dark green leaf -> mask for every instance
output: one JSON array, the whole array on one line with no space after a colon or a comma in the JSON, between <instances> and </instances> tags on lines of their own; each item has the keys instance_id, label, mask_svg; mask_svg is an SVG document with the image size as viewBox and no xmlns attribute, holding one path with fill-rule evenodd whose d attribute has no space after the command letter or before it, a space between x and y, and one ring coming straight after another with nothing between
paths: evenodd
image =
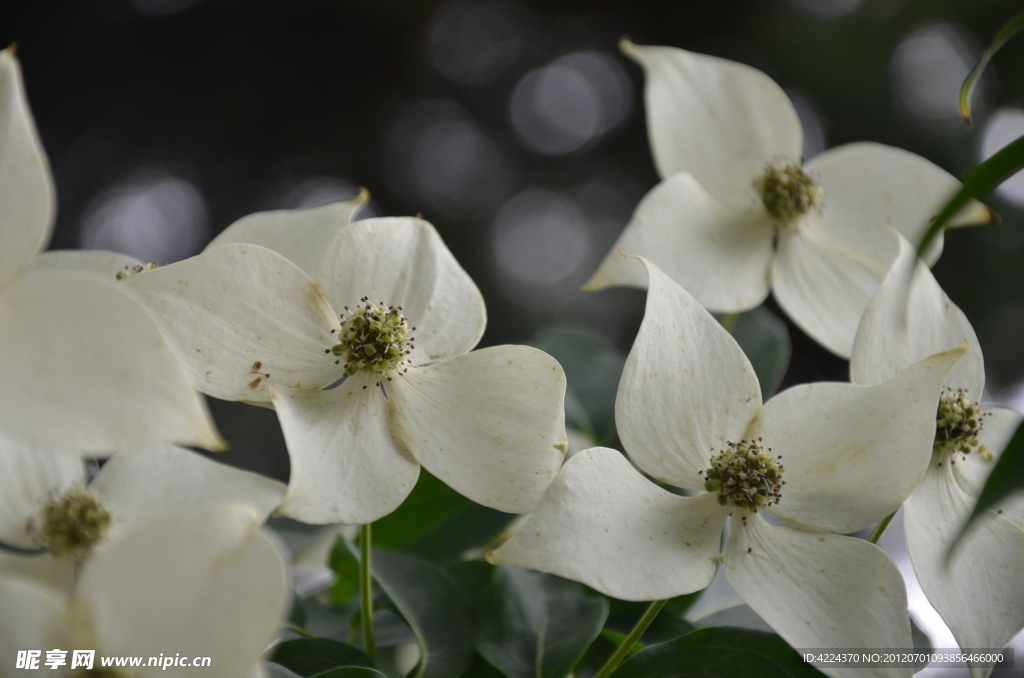
<instances>
[{"instance_id":1,"label":"dark green leaf","mask_svg":"<svg viewBox=\"0 0 1024 678\"><path fill-rule=\"evenodd\" d=\"M1011 495L1024 489L1024 423L1016 431L991 471L979 496L973 511L961 531L951 544L947 557L951 555L968 529L978 517L993 509L1002 501Z\"/></svg>"},{"instance_id":2,"label":"dark green leaf","mask_svg":"<svg viewBox=\"0 0 1024 678\"><path fill-rule=\"evenodd\" d=\"M625 662L612 674L613 678L723 678L822 678L823 674L811 666L803 663L797 653L776 634L728 627L716 627L696 631L674 641L649 647Z\"/></svg>"},{"instance_id":3,"label":"dark green leaf","mask_svg":"<svg viewBox=\"0 0 1024 678\"><path fill-rule=\"evenodd\" d=\"M959 108L960 114L969 127L973 126L971 110L971 103L976 86L987 65L995 54L1007 41L1024 28L1024 12L1014 17L1001 28L975 67L963 82L959 94Z\"/></svg>"},{"instance_id":4,"label":"dark green leaf","mask_svg":"<svg viewBox=\"0 0 1024 678\"><path fill-rule=\"evenodd\" d=\"M414 675L426 678L455 678L463 673L472 660L474 631L468 604L463 594L449 577L430 563L406 555L375 550L372 559L373 576L409 624L418 639L423 659Z\"/></svg>"},{"instance_id":5,"label":"dark green leaf","mask_svg":"<svg viewBox=\"0 0 1024 678\"><path fill-rule=\"evenodd\" d=\"M452 579L462 592L469 604L474 619L478 619L480 610L491 583L496 567L484 561L464 561L448 568L447 572Z\"/></svg>"},{"instance_id":6,"label":"dark green leaf","mask_svg":"<svg viewBox=\"0 0 1024 678\"><path fill-rule=\"evenodd\" d=\"M693 631L695 627L681 618L703 592L702 590L670 599L642 636L639 644L643 646L666 642L677 638ZM649 602L632 602L609 599L610 609L605 631L616 635L606 635L616 646L631 631L650 606Z\"/></svg>"},{"instance_id":7,"label":"dark green leaf","mask_svg":"<svg viewBox=\"0 0 1024 678\"><path fill-rule=\"evenodd\" d=\"M579 585L554 576L513 567L498 567L482 609L482 618L477 651L509 678L562 678L570 673L579 659L601 631L608 614L608 603L603 597L586 595Z\"/></svg>"},{"instance_id":8,"label":"dark green leaf","mask_svg":"<svg viewBox=\"0 0 1024 678\"><path fill-rule=\"evenodd\" d=\"M781 383L789 364L792 351L790 338L785 323L765 307L762 306L739 315L732 330L732 334L752 364L761 386L763 400L767 400L776 390Z\"/></svg>"},{"instance_id":9,"label":"dark green leaf","mask_svg":"<svg viewBox=\"0 0 1024 678\"><path fill-rule=\"evenodd\" d=\"M337 576L328 593L329 602L335 606L343 606L352 601L358 591L359 583L359 564L343 538L339 537L336 541L329 558L328 564Z\"/></svg>"},{"instance_id":10,"label":"dark green leaf","mask_svg":"<svg viewBox=\"0 0 1024 678\"><path fill-rule=\"evenodd\" d=\"M317 674L311 678L386 678L386 675L372 668L353 666L341 667Z\"/></svg>"},{"instance_id":11,"label":"dark green leaf","mask_svg":"<svg viewBox=\"0 0 1024 678\"><path fill-rule=\"evenodd\" d=\"M284 642L276 647L270 661L280 665L303 677L313 676L335 668L355 666L372 667L372 663L361 651L349 645L337 641L320 638L313 639L298 639Z\"/></svg>"},{"instance_id":12,"label":"dark green leaf","mask_svg":"<svg viewBox=\"0 0 1024 678\"><path fill-rule=\"evenodd\" d=\"M304 630L306 624L306 619L305 610L303 606L301 598L297 595L294 595L292 606L288 620L288 624Z\"/></svg>"}]
</instances>

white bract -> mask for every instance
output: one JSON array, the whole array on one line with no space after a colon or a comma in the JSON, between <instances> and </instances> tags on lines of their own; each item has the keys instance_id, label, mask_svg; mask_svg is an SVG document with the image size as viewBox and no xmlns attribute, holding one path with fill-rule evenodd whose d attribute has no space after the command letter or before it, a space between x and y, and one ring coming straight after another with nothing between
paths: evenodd
<instances>
[{"instance_id":1,"label":"white bract","mask_svg":"<svg viewBox=\"0 0 1024 678\"><path fill-rule=\"evenodd\" d=\"M201 507L142 523L86 561L71 594L16 575L0 572L0 665L14 668L18 649L68 650L67 664L59 675L81 675L81 670L69 671L73 649L96 650L95 674L138 678L197 675L193 667L149 667L113 670L100 668L100 656L111 656L156 657L163 654L211 658L211 673L224 678L249 678L266 646L275 638L290 604L289 574L279 545L261 529L262 515L249 504L226 504Z\"/></svg>"},{"instance_id":2,"label":"white bract","mask_svg":"<svg viewBox=\"0 0 1024 678\"><path fill-rule=\"evenodd\" d=\"M728 581L745 602L795 648L887 648L912 647L903 581L895 564L875 544L827 532L850 533L870 525L899 507L924 475L934 434L934 406L948 373L964 351L963 347L921 360L876 387L824 382L795 386L762 405L759 384L750 363L734 340L699 303L655 266L645 261L650 282L645 317L621 378L615 415L622 441L635 465L659 481L699 492L690 498L671 494L643 478L620 453L600 447L578 453L567 463L524 526L490 557L491 562L526 566L577 580L611 596L629 600L663 599L705 588L715 573L721 531L729 515L734 517L723 560ZM831 676L910 676L910 668L840 669L819 666ZM768 524L760 510L791 525Z\"/></svg>"},{"instance_id":3,"label":"white bract","mask_svg":"<svg viewBox=\"0 0 1024 678\"><path fill-rule=\"evenodd\" d=\"M138 303L112 285L74 272L34 267L34 259L49 241L55 209L55 196L48 164L29 111L17 61L11 48L0 52L0 393L0 432L27 445L87 451L98 454L168 442L218 449L223 447L201 398L192 388L186 373L150 316Z\"/></svg>"},{"instance_id":4,"label":"white bract","mask_svg":"<svg viewBox=\"0 0 1024 678\"><path fill-rule=\"evenodd\" d=\"M903 239L899 259L868 306L856 337L851 365L851 382L869 385L880 383L921 357L967 342L968 352L951 373L938 408L933 455L923 482L903 505L909 555L922 588L963 648L1003 648L1024 626L1024 499L1013 499L977 520L947 563L945 554L972 510L991 468L1024 417L1014 410L1000 407L979 408L986 377L979 342L967 318L948 298L925 265L916 258L913 247ZM972 678L985 678L992 671L992 664L970 664Z\"/></svg>"},{"instance_id":5,"label":"white bract","mask_svg":"<svg viewBox=\"0 0 1024 678\"><path fill-rule=\"evenodd\" d=\"M563 409L565 377L556 361L538 350L520 346L501 346L470 352L483 334L486 318L482 296L428 222L413 218L382 218L355 222L341 229L324 250L311 277L282 254L254 244L220 244L189 260L129 277L120 283L138 295L173 335L199 389L221 399L273 403L282 424L291 459L291 479L281 512L306 522L368 523L394 510L414 487L421 464L457 491L484 505L519 514L533 509L562 462L566 442Z\"/></svg>"},{"instance_id":6,"label":"white bract","mask_svg":"<svg viewBox=\"0 0 1024 678\"><path fill-rule=\"evenodd\" d=\"M648 131L655 163L662 180L639 204L629 224L584 290L596 290L612 285L645 286L645 276L618 256L618 251L648 257L712 312L734 313L758 306L772 289L780 306L809 335L838 356L849 357L856 328L865 307L897 254L896 242L885 228L886 223L916 242L940 207L961 185L954 177L926 160L903 150L872 143L849 144L827 151L803 166L803 135L795 109L780 87L763 73L746 65L668 47L641 47L624 40L622 49L645 69ZM988 223L992 212L974 200L953 218L951 225ZM938 238L928 254L930 264L940 255L942 243Z\"/></svg>"}]
</instances>

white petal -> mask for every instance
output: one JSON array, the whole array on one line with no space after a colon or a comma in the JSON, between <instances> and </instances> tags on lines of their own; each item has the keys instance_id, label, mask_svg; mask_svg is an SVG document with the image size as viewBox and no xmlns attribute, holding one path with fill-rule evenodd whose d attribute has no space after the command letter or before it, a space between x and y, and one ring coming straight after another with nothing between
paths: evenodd
<instances>
[{"instance_id":1,"label":"white petal","mask_svg":"<svg viewBox=\"0 0 1024 678\"><path fill-rule=\"evenodd\" d=\"M343 376L343 369L335 364L335 356L324 352L336 343L330 332L339 327L338 320L326 299L312 280L287 259L268 249L254 245L227 244L209 250L194 258L131 276L120 283L142 299L175 342L199 390L225 400L269 401L268 385L272 383L292 388L319 389Z\"/></svg>"},{"instance_id":2,"label":"white petal","mask_svg":"<svg viewBox=\"0 0 1024 678\"><path fill-rule=\"evenodd\" d=\"M32 449L0 437L0 542L23 549L34 549L40 546L36 538L34 529L38 524L42 508L52 500L62 495L72 486L85 484L85 474L80 454L76 451L63 451L43 449Z\"/></svg>"},{"instance_id":3,"label":"white petal","mask_svg":"<svg viewBox=\"0 0 1024 678\"><path fill-rule=\"evenodd\" d=\"M644 471L659 480L682 487L702 488L704 479L698 474L707 469L712 456L726 447L728 442L739 442L761 406L760 388L752 366L731 335L683 289L652 264L644 261L650 280L644 320L625 365L616 398L616 419L621 439L631 459Z\"/></svg>"},{"instance_id":4,"label":"white petal","mask_svg":"<svg viewBox=\"0 0 1024 678\"><path fill-rule=\"evenodd\" d=\"M38 668L45 670L46 649L71 649L72 640L69 623L64 607L54 593L45 588L15 577L0 578L0 633L0 663L4 676L14 676L18 650L43 650Z\"/></svg>"},{"instance_id":5,"label":"white petal","mask_svg":"<svg viewBox=\"0 0 1024 678\"><path fill-rule=\"evenodd\" d=\"M402 438L422 465L455 490L478 503L506 512L525 513L533 510L562 463L567 444L563 414L565 376L558 362L544 352L525 346L498 346L477 351L422 368L412 369L386 384Z\"/></svg>"},{"instance_id":6,"label":"white petal","mask_svg":"<svg viewBox=\"0 0 1024 678\"><path fill-rule=\"evenodd\" d=\"M37 585L41 585L51 592L54 598L64 605L70 600L77 568L74 558L59 557L49 553L30 555L17 554L0 550L0 578L15 577Z\"/></svg>"},{"instance_id":7,"label":"white petal","mask_svg":"<svg viewBox=\"0 0 1024 678\"><path fill-rule=\"evenodd\" d=\"M994 466L996 460L1001 456L1010 440L1024 419L1024 415L1012 409L1003 407L983 408L982 429L978 435L979 447L984 446L992 453L992 457L976 453L957 456L956 465L962 490L975 497L980 494ZM997 508L1003 516L1013 520L1024 528L1024 493L1018 493L1002 501Z\"/></svg>"},{"instance_id":8,"label":"white petal","mask_svg":"<svg viewBox=\"0 0 1024 678\"><path fill-rule=\"evenodd\" d=\"M375 384L375 377L357 373L335 389L326 391L300 391L273 386L271 392L288 447L291 464L291 474L287 494L279 512L307 523L369 523L388 514L400 505L416 483L420 469L394 429L392 408Z\"/></svg>"},{"instance_id":9,"label":"white petal","mask_svg":"<svg viewBox=\"0 0 1024 678\"><path fill-rule=\"evenodd\" d=\"M881 224L875 226L889 237L891 250L887 258L878 259L873 252L861 250L833 238L826 232L815 227L812 221L806 220L793 227L781 230L777 254L772 267L772 287L777 301L796 324L817 342L840 357L849 358L859 322L869 301L876 291L898 254L897 237Z\"/></svg>"},{"instance_id":10,"label":"white petal","mask_svg":"<svg viewBox=\"0 0 1024 678\"><path fill-rule=\"evenodd\" d=\"M785 391L767 402L758 421L752 427L752 436L764 437L764 443L780 456L785 469L781 503L768 510L770 514L795 526L816 530L849 533L865 528L897 509L919 483L927 468L935 436L935 413L942 386L957 359L964 353L961 348L921 360L882 385L871 387L837 383L802 384Z\"/></svg>"},{"instance_id":11,"label":"white petal","mask_svg":"<svg viewBox=\"0 0 1024 678\"><path fill-rule=\"evenodd\" d=\"M481 292L455 259L431 224L417 218L376 218L356 222L344 229L329 244L317 266L314 278L338 312L345 307L354 308L365 295L372 302L402 308L410 327L417 327L413 361L421 365L468 352L478 343L486 325L486 312Z\"/></svg>"},{"instance_id":12,"label":"white petal","mask_svg":"<svg viewBox=\"0 0 1024 678\"><path fill-rule=\"evenodd\" d=\"M985 379L983 357L975 332L966 317L945 294L925 264L918 260L913 246L904 238L900 236L900 256L869 303L860 324L854 343L850 365L852 383L871 385L884 382L906 367L930 355L962 345L966 340L968 351L954 368L947 383L951 388L966 388L975 400L981 397Z\"/></svg>"},{"instance_id":13,"label":"white petal","mask_svg":"<svg viewBox=\"0 0 1024 678\"><path fill-rule=\"evenodd\" d=\"M758 515L747 518L745 527L736 518L726 549L725 571L729 582L746 603L794 648L888 648L913 648L904 582L898 568L881 548L860 539L824 534L810 533L783 526L771 526ZM817 668L833 678L910 677L912 667L864 668L839 668L816 664Z\"/></svg>"},{"instance_id":14,"label":"white petal","mask_svg":"<svg viewBox=\"0 0 1024 678\"><path fill-rule=\"evenodd\" d=\"M636 471L619 452L605 448L593 448L576 454L561 470L537 509L507 543L487 556L490 562L528 567L578 581L612 597L627 600L659 600L706 588L714 576L721 531L729 508L720 506L714 494L704 493L696 497L680 497L659 488Z\"/></svg>"},{"instance_id":15,"label":"white petal","mask_svg":"<svg viewBox=\"0 0 1024 678\"><path fill-rule=\"evenodd\" d=\"M805 169L819 181L825 192L825 204L821 215L816 218L817 224L835 240L859 249L879 225L888 224L909 240L917 248L932 219L962 186L954 176L924 158L904 150L875 143L860 142L829 149L809 162ZM995 217L992 211L976 200L971 200L950 222L949 227L991 223ZM929 266L935 263L942 251L943 238L940 232L924 257Z\"/></svg>"},{"instance_id":16,"label":"white petal","mask_svg":"<svg viewBox=\"0 0 1024 678\"><path fill-rule=\"evenodd\" d=\"M236 221L223 231L208 245L207 249L226 243L246 243L259 245L277 252L294 263L311 277L318 261L327 245L343 227L350 223L354 214L369 200L369 193L364 190L355 198L306 209L259 212L248 215Z\"/></svg>"},{"instance_id":17,"label":"white petal","mask_svg":"<svg viewBox=\"0 0 1024 678\"><path fill-rule=\"evenodd\" d=\"M692 173L709 192L728 205L744 206L757 204L752 185L765 170L768 162L779 159L795 162L802 160L803 146L802 130L794 108L781 88L765 74L746 65L670 47L640 46L624 41L623 48L626 54L639 62L646 73L645 95L648 133L656 165L662 178L684 171Z\"/></svg>"},{"instance_id":18,"label":"white petal","mask_svg":"<svg viewBox=\"0 0 1024 678\"><path fill-rule=\"evenodd\" d=\"M20 67L12 48L0 51L0 286L27 265L33 255L44 247L50 235L55 209L55 193L48 163L26 100Z\"/></svg>"},{"instance_id":19,"label":"white petal","mask_svg":"<svg viewBox=\"0 0 1024 678\"><path fill-rule=\"evenodd\" d=\"M584 290L591 291L614 285L647 286L647 276L640 265L621 254L641 255L659 266L669 277L678 282L706 308L713 311L730 313L756 307L767 297L769 290L769 270L774 251L775 225L763 209L750 210L725 207L707 192L691 174L679 173L664 180L642 200L628 225Z\"/></svg>"},{"instance_id":20,"label":"white petal","mask_svg":"<svg viewBox=\"0 0 1024 678\"><path fill-rule=\"evenodd\" d=\"M280 502L286 490L285 484L252 472L234 468L205 458L195 452L172 446L162 446L117 454L105 463L90 486L102 495L102 504L113 517L109 538L113 539L137 525L168 514L178 514L193 507L228 502L249 503L264 520Z\"/></svg>"},{"instance_id":21,"label":"white petal","mask_svg":"<svg viewBox=\"0 0 1024 678\"><path fill-rule=\"evenodd\" d=\"M75 271L92 274L107 282L112 283L116 282L118 273L130 271L133 267L143 263L129 255L113 252L93 250L57 250L40 253L30 261L30 271L41 271L54 270Z\"/></svg>"},{"instance_id":22,"label":"white petal","mask_svg":"<svg viewBox=\"0 0 1024 678\"><path fill-rule=\"evenodd\" d=\"M974 505L976 496L964 490L959 461L953 464L937 455L922 483L905 504L905 524L908 547L915 572L927 597L949 627L960 646L966 648L1003 648L1024 625L1024 528L991 510L974 523L947 565L946 555L952 539L959 531ZM974 665L971 678L983 678L988 675L992 665Z\"/></svg>"},{"instance_id":23,"label":"white petal","mask_svg":"<svg viewBox=\"0 0 1024 678\"><path fill-rule=\"evenodd\" d=\"M116 286L77 272L42 271L20 277L0 293L0 364L0 428L27 445L89 451L101 454L171 441L211 449L222 449L224 444L215 431L204 402L193 389L186 371L151 317L141 305Z\"/></svg>"},{"instance_id":24,"label":"white petal","mask_svg":"<svg viewBox=\"0 0 1024 678\"><path fill-rule=\"evenodd\" d=\"M98 654L150 656L171 652L187 656L210 656L214 672L225 678L245 678L284 620L290 598L287 567L278 546L258 528L260 517L247 506L226 505L209 507L148 523L89 558L82 570L75 602L76 613L91 621ZM194 675L192 668L143 668L138 670L139 677Z\"/></svg>"}]
</instances>

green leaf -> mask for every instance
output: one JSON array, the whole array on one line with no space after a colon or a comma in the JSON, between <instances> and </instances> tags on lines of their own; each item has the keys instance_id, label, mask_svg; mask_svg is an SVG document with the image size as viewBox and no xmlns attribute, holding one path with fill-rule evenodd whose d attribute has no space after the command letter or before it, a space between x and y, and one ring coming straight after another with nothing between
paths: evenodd
<instances>
[{"instance_id":1,"label":"green leaf","mask_svg":"<svg viewBox=\"0 0 1024 678\"><path fill-rule=\"evenodd\" d=\"M823 674L812 666L802 662L798 654L776 634L728 627L716 627L696 631L673 641L649 647L625 662L612 674L613 678L728 678L822 678Z\"/></svg>"},{"instance_id":2,"label":"green leaf","mask_svg":"<svg viewBox=\"0 0 1024 678\"><path fill-rule=\"evenodd\" d=\"M275 648L270 660L303 677L310 677L338 667L372 667L370 660L359 650L349 645L329 639L316 638L314 639L299 639L283 642Z\"/></svg>"},{"instance_id":3,"label":"green leaf","mask_svg":"<svg viewBox=\"0 0 1024 678\"><path fill-rule=\"evenodd\" d=\"M681 618L697 599L703 594L703 589L690 594L686 594L670 599L645 632L638 643L640 647L666 642L680 637L693 631L695 627ZM609 599L610 607L609 616L603 633L616 647L626 637L650 606L650 602L632 602Z\"/></svg>"},{"instance_id":4,"label":"green leaf","mask_svg":"<svg viewBox=\"0 0 1024 678\"><path fill-rule=\"evenodd\" d=\"M785 322L762 306L739 315L731 333L751 362L760 383L762 394L762 400L766 400L773 395L781 383L789 364L792 352L791 342Z\"/></svg>"},{"instance_id":5,"label":"green leaf","mask_svg":"<svg viewBox=\"0 0 1024 678\"><path fill-rule=\"evenodd\" d=\"M386 678L385 674L371 668L354 666L346 666L333 669L315 675L311 678Z\"/></svg>"},{"instance_id":6,"label":"green leaf","mask_svg":"<svg viewBox=\"0 0 1024 678\"><path fill-rule=\"evenodd\" d=\"M455 678L463 673L472 660L475 630L472 623L469 607L464 595L447 575L432 564L407 555L374 550L372 558L372 569L374 578L406 620L416 636L423 658L413 675L419 678Z\"/></svg>"},{"instance_id":7,"label":"green leaf","mask_svg":"<svg viewBox=\"0 0 1024 678\"><path fill-rule=\"evenodd\" d=\"M971 102L975 88L985 68L994 55L1007 41L1024 28L1024 12L1015 16L1001 28L975 67L965 79L959 93L959 108L960 114L969 127L973 127L971 108Z\"/></svg>"},{"instance_id":8,"label":"green leaf","mask_svg":"<svg viewBox=\"0 0 1024 678\"><path fill-rule=\"evenodd\" d=\"M1024 168L1024 137L1020 137L1006 146L970 171L964 178L962 187L946 204L932 222L918 247L918 256L922 255L937 235L957 212L972 198L982 199L1003 182ZM993 213L993 222L999 218Z\"/></svg>"},{"instance_id":9,"label":"green leaf","mask_svg":"<svg viewBox=\"0 0 1024 678\"><path fill-rule=\"evenodd\" d=\"M359 563L349 548L344 538L339 536L329 557L328 563L330 567L336 574L336 578L328 592L328 598L331 605L339 607L346 605L354 599L359 587Z\"/></svg>"},{"instance_id":10,"label":"green leaf","mask_svg":"<svg viewBox=\"0 0 1024 678\"><path fill-rule=\"evenodd\" d=\"M476 650L509 678L562 678L568 675L589 646L600 633L608 614L608 603L603 597L586 595L578 584L550 575L513 567L498 567L481 610L482 621Z\"/></svg>"},{"instance_id":11,"label":"green leaf","mask_svg":"<svg viewBox=\"0 0 1024 678\"><path fill-rule=\"evenodd\" d=\"M993 509L1002 501L1011 495L1024 489L1024 424L1020 424L991 471L979 496L971 514L958 535L952 542L947 553L947 560L952 554L969 528L975 520L986 512Z\"/></svg>"}]
</instances>

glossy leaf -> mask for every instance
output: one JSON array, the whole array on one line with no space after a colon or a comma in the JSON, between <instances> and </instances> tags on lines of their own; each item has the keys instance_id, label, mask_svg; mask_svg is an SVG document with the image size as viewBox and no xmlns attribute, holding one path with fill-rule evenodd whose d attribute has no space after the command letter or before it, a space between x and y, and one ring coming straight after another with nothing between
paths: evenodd
<instances>
[{"instance_id":1,"label":"glossy leaf","mask_svg":"<svg viewBox=\"0 0 1024 678\"><path fill-rule=\"evenodd\" d=\"M1010 19L999 31L975 67L965 79L960 88L958 105L960 114L969 127L973 127L971 108L971 103L976 86L988 63L999 49L1011 38L1024 28L1024 12Z\"/></svg>"},{"instance_id":2,"label":"glossy leaf","mask_svg":"<svg viewBox=\"0 0 1024 678\"><path fill-rule=\"evenodd\" d=\"M303 677L311 677L339 667L372 667L370 660L359 650L349 645L337 641L321 638L300 639L283 642L275 648L270 660Z\"/></svg>"},{"instance_id":3,"label":"glossy leaf","mask_svg":"<svg viewBox=\"0 0 1024 678\"><path fill-rule=\"evenodd\" d=\"M586 595L578 584L550 575L513 567L498 567L481 610L482 621L477 646L478 652L509 678L562 678L568 675L584 653L601 631L608 614L608 602L602 597Z\"/></svg>"},{"instance_id":4,"label":"glossy leaf","mask_svg":"<svg viewBox=\"0 0 1024 678\"><path fill-rule=\"evenodd\" d=\"M429 563L407 555L375 550L372 559L373 576L398 610L403 615L416 636L422 658L419 667L411 674L416 678L455 678L463 673L472 660L474 631L469 606L462 592L446 574Z\"/></svg>"},{"instance_id":5,"label":"glossy leaf","mask_svg":"<svg viewBox=\"0 0 1024 678\"><path fill-rule=\"evenodd\" d=\"M763 402L771 397L780 385L789 365L792 349L790 338L785 323L765 307L761 306L750 311L739 315L732 330L733 336L751 362L760 383Z\"/></svg>"}]
</instances>

